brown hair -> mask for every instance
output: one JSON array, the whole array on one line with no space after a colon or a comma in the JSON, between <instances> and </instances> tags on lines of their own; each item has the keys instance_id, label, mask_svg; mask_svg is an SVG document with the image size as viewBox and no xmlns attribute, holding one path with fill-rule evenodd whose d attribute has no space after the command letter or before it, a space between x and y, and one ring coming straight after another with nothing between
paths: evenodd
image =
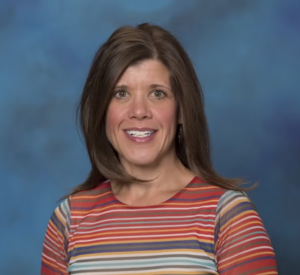
<instances>
[{"instance_id":1,"label":"brown hair","mask_svg":"<svg viewBox=\"0 0 300 275\"><path fill-rule=\"evenodd\" d=\"M116 30L100 48L97 52L92 63L82 94L78 110L80 122L91 164L91 171L87 179L73 190L72 194L95 187L106 179L128 182L135 180L123 168L118 159L118 155L107 138L105 128L105 118L107 109L113 94L114 87L125 70L130 66L146 59L155 59L163 63L170 70L171 86L179 105L183 129L183 142L176 141L176 152L182 163L195 174L201 177L209 183L227 189L244 190L237 185L242 182L237 179L226 179L217 174L212 166L208 130L206 118L204 111L202 90L196 74L188 55L174 36L161 27L145 23L136 27L124 26Z\"/></svg>"}]
</instances>

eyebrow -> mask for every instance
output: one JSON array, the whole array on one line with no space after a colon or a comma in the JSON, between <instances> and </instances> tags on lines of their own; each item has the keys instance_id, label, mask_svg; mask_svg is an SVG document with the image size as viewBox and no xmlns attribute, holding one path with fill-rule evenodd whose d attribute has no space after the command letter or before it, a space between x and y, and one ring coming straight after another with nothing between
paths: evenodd
<instances>
[{"instance_id":1,"label":"eyebrow","mask_svg":"<svg viewBox=\"0 0 300 275\"><path fill-rule=\"evenodd\" d=\"M157 88L163 88L167 89L171 91L171 88L160 84L154 84L150 85L151 90L152 89ZM119 85L114 88L116 89L128 89L128 86L126 85Z\"/></svg>"},{"instance_id":2,"label":"eyebrow","mask_svg":"<svg viewBox=\"0 0 300 275\"><path fill-rule=\"evenodd\" d=\"M125 85L119 85L114 88L116 89L126 89L129 87Z\"/></svg>"},{"instance_id":3,"label":"eyebrow","mask_svg":"<svg viewBox=\"0 0 300 275\"><path fill-rule=\"evenodd\" d=\"M149 87L153 89L156 88L158 88L163 87L161 88L169 89L171 92L171 88L160 84L153 84Z\"/></svg>"}]
</instances>

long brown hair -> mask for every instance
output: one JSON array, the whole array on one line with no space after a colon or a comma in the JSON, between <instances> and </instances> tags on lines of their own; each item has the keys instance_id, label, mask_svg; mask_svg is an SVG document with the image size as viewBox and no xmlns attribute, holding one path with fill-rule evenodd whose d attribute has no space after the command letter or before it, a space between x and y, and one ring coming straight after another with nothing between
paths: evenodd
<instances>
[{"instance_id":1,"label":"long brown hair","mask_svg":"<svg viewBox=\"0 0 300 275\"><path fill-rule=\"evenodd\" d=\"M144 23L136 27L124 26L116 30L98 50L92 63L83 91L78 110L79 119L91 164L91 170L87 179L73 190L72 194L95 187L107 179L123 182L129 182L135 179L124 170L118 159L118 155L108 140L105 129L105 118L107 109L113 94L114 87L125 70L132 65L147 59L159 60L169 69L171 86L179 106L183 128L183 141L176 140L176 152L183 164L195 174L201 177L209 183L223 188L235 190L243 190L239 185L240 179L229 179L222 177L216 173L212 166L210 151L208 128L203 103L203 93L195 71L187 54L175 37L161 27Z\"/></svg>"}]
</instances>

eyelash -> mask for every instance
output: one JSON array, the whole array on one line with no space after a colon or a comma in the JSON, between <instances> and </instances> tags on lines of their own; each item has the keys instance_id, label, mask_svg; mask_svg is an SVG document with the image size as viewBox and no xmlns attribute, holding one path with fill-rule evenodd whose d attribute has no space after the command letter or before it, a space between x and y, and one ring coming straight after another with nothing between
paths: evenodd
<instances>
[{"instance_id":1,"label":"eyelash","mask_svg":"<svg viewBox=\"0 0 300 275\"><path fill-rule=\"evenodd\" d=\"M127 91L125 90L118 90L116 91L115 92L115 97L118 98L123 98L121 95L121 97L117 95L121 92L123 92L127 93Z\"/></svg>"},{"instance_id":2,"label":"eyelash","mask_svg":"<svg viewBox=\"0 0 300 275\"><path fill-rule=\"evenodd\" d=\"M166 97L166 93L162 90L154 90L152 93L158 92L163 95L160 97L155 97L160 100Z\"/></svg>"},{"instance_id":3,"label":"eyelash","mask_svg":"<svg viewBox=\"0 0 300 275\"><path fill-rule=\"evenodd\" d=\"M153 90L151 94L153 94L157 92L158 92L163 96L157 97L155 97L155 98L160 100L164 98L165 96L166 98L166 93L162 90L156 89L158 90ZM120 96L118 95L122 92L127 94L128 92L125 90L119 90L115 91L115 97L119 99L126 97L124 96Z\"/></svg>"}]
</instances>

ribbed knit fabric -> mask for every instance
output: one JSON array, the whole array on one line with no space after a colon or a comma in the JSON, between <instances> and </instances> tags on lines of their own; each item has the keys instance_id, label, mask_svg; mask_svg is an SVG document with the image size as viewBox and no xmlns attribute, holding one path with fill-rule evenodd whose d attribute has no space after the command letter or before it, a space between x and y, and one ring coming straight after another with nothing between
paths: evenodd
<instances>
[{"instance_id":1,"label":"ribbed knit fabric","mask_svg":"<svg viewBox=\"0 0 300 275\"><path fill-rule=\"evenodd\" d=\"M261 220L252 204L244 193L235 191L229 191L210 185L195 177L186 187L164 203L158 205L139 207L126 205L118 201L113 195L109 181L102 183L94 189L80 192L62 202L55 210L48 224L43 250L41 274L47 275L62 274L75 274L79 275L98 274L112 274L121 275L136 274L140 275L161 274L167 275L184 274L215 274L230 275L277 274L275 255L269 239Z\"/></svg>"}]
</instances>

